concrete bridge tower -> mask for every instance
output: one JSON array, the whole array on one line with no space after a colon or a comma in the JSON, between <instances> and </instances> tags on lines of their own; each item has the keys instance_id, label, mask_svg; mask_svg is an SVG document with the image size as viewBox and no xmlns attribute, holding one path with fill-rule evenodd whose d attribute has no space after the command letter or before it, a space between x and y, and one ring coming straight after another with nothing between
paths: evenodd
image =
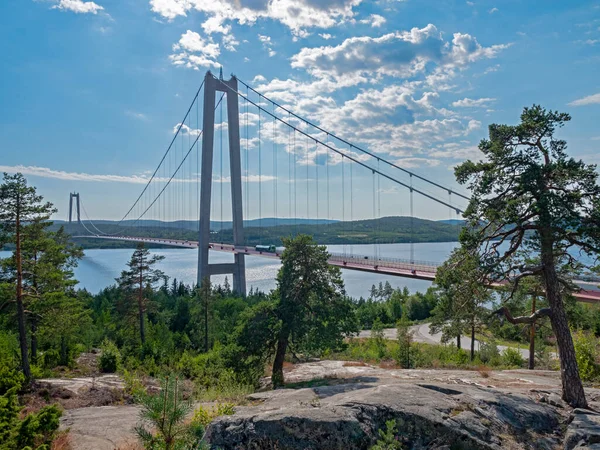
<instances>
[{"instance_id":1,"label":"concrete bridge tower","mask_svg":"<svg viewBox=\"0 0 600 450\"><path fill-rule=\"evenodd\" d=\"M227 100L227 114L231 183L233 242L235 247L242 247L244 242L242 189L239 118L238 81L234 75L230 80L223 80L222 74L217 80L209 70L205 75L204 89L201 182L200 203L199 250L197 280L198 286L205 277L213 275L233 274L232 286L234 291L242 295L246 295L245 264L245 255L241 253L234 253L234 263L209 264L210 226L211 198L212 192L215 109L216 91L223 92Z\"/></svg>"}]
</instances>

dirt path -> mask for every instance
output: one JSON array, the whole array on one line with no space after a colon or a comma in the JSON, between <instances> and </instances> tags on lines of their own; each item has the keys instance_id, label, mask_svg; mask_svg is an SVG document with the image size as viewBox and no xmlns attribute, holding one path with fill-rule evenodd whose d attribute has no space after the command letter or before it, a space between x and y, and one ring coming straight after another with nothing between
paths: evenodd
<instances>
[{"instance_id":1,"label":"dirt path","mask_svg":"<svg viewBox=\"0 0 600 450\"><path fill-rule=\"evenodd\" d=\"M413 334L413 338L415 342L431 344L441 344L442 332L431 334L430 324L426 323L424 324L414 325L409 328ZM396 339L397 332L396 328L383 329L385 338L391 340ZM461 347L466 350L469 350L471 346L471 338L466 336L461 336ZM526 360L529 358L529 349L523 348L511 347L518 350ZM359 338L368 338L372 335L370 330L364 330L359 333ZM498 344L497 349L502 352L509 347ZM479 351L480 341L476 339L475 342L475 350Z\"/></svg>"}]
</instances>

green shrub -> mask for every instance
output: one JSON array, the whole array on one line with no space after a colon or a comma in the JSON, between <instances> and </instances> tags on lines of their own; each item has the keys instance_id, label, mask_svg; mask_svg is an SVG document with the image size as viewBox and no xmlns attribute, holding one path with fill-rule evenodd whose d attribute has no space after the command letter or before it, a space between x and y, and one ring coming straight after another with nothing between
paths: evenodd
<instances>
[{"instance_id":1,"label":"green shrub","mask_svg":"<svg viewBox=\"0 0 600 450\"><path fill-rule=\"evenodd\" d=\"M511 347L507 347L502 353L502 363L507 366L512 367L522 367L525 361L520 351L517 349Z\"/></svg>"},{"instance_id":2,"label":"green shrub","mask_svg":"<svg viewBox=\"0 0 600 450\"><path fill-rule=\"evenodd\" d=\"M58 366L60 362L61 356L58 350L54 349L55 348L51 348L41 354L41 358L40 364L42 368L48 369L52 369Z\"/></svg>"},{"instance_id":3,"label":"green shrub","mask_svg":"<svg viewBox=\"0 0 600 450\"><path fill-rule=\"evenodd\" d=\"M115 373L118 369L120 365L121 359L121 355L118 348L111 340L105 339L101 346L101 353L98 362L99 366L99 370L104 373Z\"/></svg>"},{"instance_id":4,"label":"green shrub","mask_svg":"<svg viewBox=\"0 0 600 450\"><path fill-rule=\"evenodd\" d=\"M146 449L185 450L194 450L200 448L205 428L199 423L185 424L185 418L192 409L191 401L183 399L182 390L178 382L178 378L171 375L161 380L161 391L156 395L150 395L146 394L139 397L142 408L141 415L142 423L135 428L136 434Z\"/></svg>"},{"instance_id":5,"label":"green shrub","mask_svg":"<svg viewBox=\"0 0 600 450\"><path fill-rule=\"evenodd\" d=\"M500 358L500 353L496 344L495 340L491 340L487 342L481 342L480 345L478 355L481 362L485 364L492 365L498 365Z\"/></svg>"},{"instance_id":6,"label":"green shrub","mask_svg":"<svg viewBox=\"0 0 600 450\"><path fill-rule=\"evenodd\" d=\"M600 374L600 368L597 362L598 356L598 349L596 341L592 334L579 330L573 334L574 345L575 349L579 372L581 379L585 381L590 381L596 379Z\"/></svg>"},{"instance_id":7,"label":"green shrub","mask_svg":"<svg viewBox=\"0 0 600 450\"><path fill-rule=\"evenodd\" d=\"M200 405L195 411L192 419L192 423L198 424L205 428L216 418L225 415L233 415L235 406L231 403L217 403L214 407L210 408L206 408Z\"/></svg>"},{"instance_id":8,"label":"green shrub","mask_svg":"<svg viewBox=\"0 0 600 450\"><path fill-rule=\"evenodd\" d=\"M374 446L370 447L370 450L399 450L403 448L402 444L399 439L398 432L398 428L395 420L386 421L386 431L378 430L379 438L377 442Z\"/></svg>"},{"instance_id":9,"label":"green shrub","mask_svg":"<svg viewBox=\"0 0 600 450\"><path fill-rule=\"evenodd\" d=\"M146 388L142 382L139 376L136 372L129 372L126 368L123 372L124 386L126 393L136 398L146 393Z\"/></svg>"},{"instance_id":10,"label":"green shrub","mask_svg":"<svg viewBox=\"0 0 600 450\"><path fill-rule=\"evenodd\" d=\"M0 370L0 385L5 390L0 396L0 448L9 450L14 449L21 449L30 447L39 449L48 448L56 434L59 426L59 419L62 413L56 406L46 406L36 413L31 413L20 419L21 407L18 402L17 392L21 388L23 379L22 375L11 370Z\"/></svg>"}]
</instances>

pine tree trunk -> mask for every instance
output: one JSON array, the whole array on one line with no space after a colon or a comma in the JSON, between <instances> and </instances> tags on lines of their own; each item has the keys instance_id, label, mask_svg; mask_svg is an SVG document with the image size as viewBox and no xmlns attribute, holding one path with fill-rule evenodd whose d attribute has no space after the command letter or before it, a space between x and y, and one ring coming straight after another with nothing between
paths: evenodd
<instances>
[{"instance_id":1,"label":"pine tree trunk","mask_svg":"<svg viewBox=\"0 0 600 450\"><path fill-rule=\"evenodd\" d=\"M461 349L461 337L459 333L456 338L457 338L457 348L460 349Z\"/></svg>"},{"instance_id":2,"label":"pine tree trunk","mask_svg":"<svg viewBox=\"0 0 600 450\"><path fill-rule=\"evenodd\" d=\"M528 369L532 371L535 367L535 322L530 325L530 335L529 356L529 360ZM534 314L536 310L536 298L537 297L533 296L532 301L532 314Z\"/></svg>"},{"instance_id":3,"label":"pine tree trunk","mask_svg":"<svg viewBox=\"0 0 600 450\"><path fill-rule=\"evenodd\" d=\"M17 313L18 322L19 338L21 357L21 364L23 373L28 384L31 380L31 374L28 353L26 323L25 313L23 300L22 277L21 239L20 226L20 212L17 206L16 223L16 252L15 250L17 278L16 291Z\"/></svg>"},{"instance_id":4,"label":"pine tree trunk","mask_svg":"<svg viewBox=\"0 0 600 450\"><path fill-rule=\"evenodd\" d=\"M474 323L472 323L471 328L471 347L470 360L471 362L474 361L475 353L475 327Z\"/></svg>"},{"instance_id":5,"label":"pine tree trunk","mask_svg":"<svg viewBox=\"0 0 600 450\"><path fill-rule=\"evenodd\" d=\"M138 305L139 312L140 332L141 341L142 347L145 343L145 324L144 320L143 297L143 274L140 268L139 282Z\"/></svg>"},{"instance_id":6,"label":"pine tree trunk","mask_svg":"<svg viewBox=\"0 0 600 450\"><path fill-rule=\"evenodd\" d=\"M289 330L285 328L281 330L278 341L276 353L273 365L272 374L272 380L273 388L283 387L284 385L283 365L288 344L289 340Z\"/></svg>"},{"instance_id":7,"label":"pine tree trunk","mask_svg":"<svg viewBox=\"0 0 600 450\"><path fill-rule=\"evenodd\" d=\"M543 275L547 298L551 309L551 325L557 340L561 370L562 390L562 399L573 407L588 408L582 383L579 374L573 341L560 291L558 276L556 271L552 248L552 240L542 233L541 259L543 268Z\"/></svg>"}]
</instances>

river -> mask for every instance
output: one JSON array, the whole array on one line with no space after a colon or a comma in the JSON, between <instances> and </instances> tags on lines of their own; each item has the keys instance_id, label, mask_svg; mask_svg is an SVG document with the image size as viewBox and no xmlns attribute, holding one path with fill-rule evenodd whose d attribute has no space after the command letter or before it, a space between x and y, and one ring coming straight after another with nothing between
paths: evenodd
<instances>
[{"instance_id":1,"label":"river","mask_svg":"<svg viewBox=\"0 0 600 450\"><path fill-rule=\"evenodd\" d=\"M95 294L103 288L115 283L115 280L125 268L134 249L85 249L85 254L75 271L75 278L80 281L78 287L84 288ZM368 297L371 285L389 281L394 288L407 286L411 292L423 292L432 284L427 281L348 270L342 270L347 294L353 297ZM164 256L164 260L156 265L171 279L176 278L187 284L196 283L197 250L189 249L169 248L171 249L153 249L152 253ZM280 261L270 258L246 256L246 275L248 291L251 287L267 292L275 287L275 278L280 265ZM380 244L377 249L372 245L332 245L327 247L331 252L373 256L376 250L381 257L410 259L410 244ZM424 243L414 244L414 252L415 260L443 262L458 243L445 242L447 243ZM221 252L210 252L211 263L232 262L234 256ZM225 276L213 276L212 283L223 283ZM9 252L0 252L0 258L9 256Z\"/></svg>"}]
</instances>

